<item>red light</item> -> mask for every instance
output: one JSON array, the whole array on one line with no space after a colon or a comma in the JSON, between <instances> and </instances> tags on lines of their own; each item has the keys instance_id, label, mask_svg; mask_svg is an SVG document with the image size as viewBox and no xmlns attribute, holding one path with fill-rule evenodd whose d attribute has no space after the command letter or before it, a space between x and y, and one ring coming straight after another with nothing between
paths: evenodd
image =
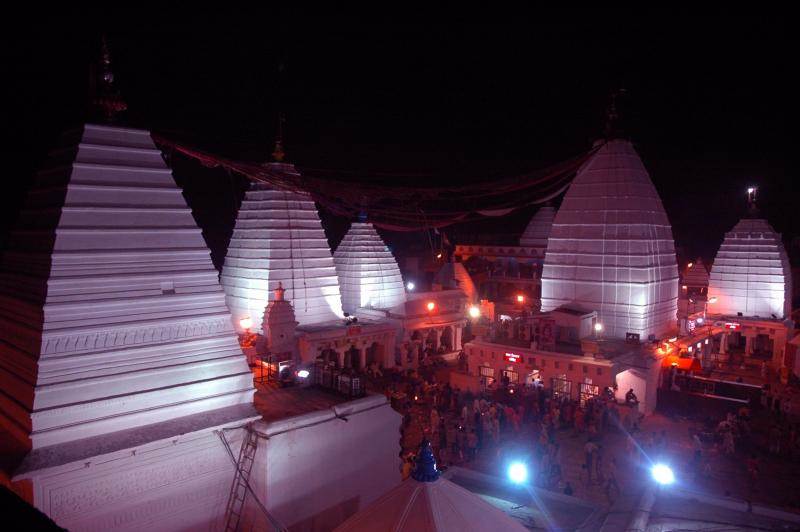
<instances>
[{"instance_id":1,"label":"red light","mask_svg":"<svg viewBox=\"0 0 800 532\"><path fill-rule=\"evenodd\" d=\"M513 353L505 353L504 355L504 359L509 362L514 363L515 363L519 362L520 357L521 356Z\"/></svg>"},{"instance_id":2,"label":"red light","mask_svg":"<svg viewBox=\"0 0 800 532\"><path fill-rule=\"evenodd\" d=\"M727 322L729 323L725 323L725 328L731 330L737 330L740 328L740 324L739 323Z\"/></svg>"},{"instance_id":3,"label":"red light","mask_svg":"<svg viewBox=\"0 0 800 532\"><path fill-rule=\"evenodd\" d=\"M426 306L428 311L432 311L431 312L435 309L436 305L433 301L429 301Z\"/></svg>"}]
</instances>

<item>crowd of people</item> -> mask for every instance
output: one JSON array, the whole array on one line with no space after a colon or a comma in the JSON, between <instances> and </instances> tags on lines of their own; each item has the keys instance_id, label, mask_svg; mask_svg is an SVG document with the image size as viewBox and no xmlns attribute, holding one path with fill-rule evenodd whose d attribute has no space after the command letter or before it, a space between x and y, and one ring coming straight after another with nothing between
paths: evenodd
<instances>
[{"instance_id":1,"label":"crowd of people","mask_svg":"<svg viewBox=\"0 0 800 532\"><path fill-rule=\"evenodd\" d=\"M630 391L619 405L609 394L575 400L540 386L502 386L477 393L448 384L447 369L425 366L414 371L387 374L381 387L402 415L402 470L405 478L413 469L413 459L423 438L431 442L439 467L465 466L499 476L512 458L526 460L536 486L570 495L574 494L612 503L620 494L622 485L648 474L643 471L662 459L683 470L685 478L708 479L708 483L699 483L717 491L731 470L746 471L749 489L756 489L764 461L800 458L800 426L791 421L783 408L775 409L775 401L761 409L756 403L754 413L747 407L723 417L692 423L688 437L664 430L676 422L674 418L661 417L643 426L636 396ZM718 495L726 495L731 487L726 485Z\"/></svg>"},{"instance_id":2,"label":"crowd of people","mask_svg":"<svg viewBox=\"0 0 800 532\"><path fill-rule=\"evenodd\" d=\"M437 382L433 372L423 375L413 371L407 378L398 379L386 388L386 393L404 415L402 427L403 437L402 470L405 477L413 470L412 460L422 439L430 439L439 466L462 465L476 466L479 461L493 469L513 458L524 457L536 474L534 485L572 495L577 488L562 472L563 460L560 444L556 436L579 438L585 442L580 482L583 486L604 486L610 499L621 491L616 459L604 460L603 434L609 430L637 430L640 419L637 409L619 405L607 397L585 398L581 403L542 387L502 387L496 390L477 393Z\"/></svg>"}]
</instances>

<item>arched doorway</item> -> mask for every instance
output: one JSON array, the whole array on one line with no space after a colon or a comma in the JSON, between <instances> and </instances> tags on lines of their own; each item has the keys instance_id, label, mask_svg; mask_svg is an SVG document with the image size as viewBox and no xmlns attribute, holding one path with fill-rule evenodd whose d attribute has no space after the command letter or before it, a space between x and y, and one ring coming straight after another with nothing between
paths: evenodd
<instances>
[{"instance_id":1,"label":"arched doorway","mask_svg":"<svg viewBox=\"0 0 800 532\"><path fill-rule=\"evenodd\" d=\"M318 356L317 355L317 360L323 361L326 365L331 364L338 365L338 360L337 353L333 349L328 348L322 349Z\"/></svg>"},{"instance_id":2,"label":"arched doorway","mask_svg":"<svg viewBox=\"0 0 800 532\"><path fill-rule=\"evenodd\" d=\"M360 367L360 352L355 346L351 346L345 353L344 362L344 368L351 368L355 370L364 369Z\"/></svg>"},{"instance_id":3,"label":"arched doorway","mask_svg":"<svg viewBox=\"0 0 800 532\"><path fill-rule=\"evenodd\" d=\"M373 342L371 346L367 348L366 353L366 364L368 368L373 362L377 364L378 367L384 367L384 346L377 343L378 342Z\"/></svg>"},{"instance_id":4,"label":"arched doorway","mask_svg":"<svg viewBox=\"0 0 800 532\"><path fill-rule=\"evenodd\" d=\"M425 343L426 343L426 348L429 347L431 351L435 353L438 347L437 337L437 333L435 329L430 329L428 332Z\"/></svg>"},{"instance_id":5,"label":"arched doorway","mask_svg":"<svg viewBox=\"0 0 800 532\"><path fill-rule=\"evenodd\" d=\"M444 346L447 352L453 351L453 344L454 346L453 339L454 341L453 334L453 330L451 326L447 326L443 329L440 342L442 346Z\"/></svg>"}]
</instances>

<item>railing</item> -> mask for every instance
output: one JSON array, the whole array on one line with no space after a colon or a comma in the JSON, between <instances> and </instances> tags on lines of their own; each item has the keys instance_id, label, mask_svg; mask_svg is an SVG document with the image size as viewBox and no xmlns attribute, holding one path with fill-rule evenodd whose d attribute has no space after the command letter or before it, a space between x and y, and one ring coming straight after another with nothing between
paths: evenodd
<instances>
[{"instance_id":1,"label":"railing","mask_svg":"<svg viewBox=\"0 0 800 532\"><path fill-rule=\"evenodd\" d=\"M316 362L313 368L312 382L319 387L330 390L350 398L363 397L366 393L364 380L362 376L351 372L347 370L338 369L323 362Z\"/></svg>"}]
</instances>

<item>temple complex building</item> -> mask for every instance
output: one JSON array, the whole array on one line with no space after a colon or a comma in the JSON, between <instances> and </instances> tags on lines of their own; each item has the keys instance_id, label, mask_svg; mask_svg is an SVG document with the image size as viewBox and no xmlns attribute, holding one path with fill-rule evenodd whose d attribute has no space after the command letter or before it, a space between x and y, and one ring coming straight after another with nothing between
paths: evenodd
<instances>
[{"instance_id":1,"label":"temple complex building","mask_svg":"<svg viewBox=\"0 0 800 532\"><path fill-rule=\"evenodd\" d=\"M657 192L630 141L614 138L605 142L578 172L567 192L555 218L548 243L542 277L542 311L550 311L566 303L598 311L606 336L624 339L628 333L638 335L642 340L667 334L675 327L678 289L678 273L671 227Z\"/></svg>"},{"instance_id":2,"label":"temple complex building","mask_svg":"<svg viewBox=\"0 0 800 532\"><path fill-rule=\"evenodd\" d=\"M541 275L547 243L556 211L552 205L548 204L539 208L526 227L520 237L518 246L463 244L456 245L453 254L456 263L461 263L470 277L470 282L460 281L465 285L471 284L476 287L477 294L472 300L487 300L495 304L499 313L517 314L523 306L535 309L540 309L541 285ZM521 295L524 301L518 300Z\"/></svg>"},{"instance_id":3,"label":"temple complex building","mask_svg":"<svg viewBox=\"0 0 800 532\"><path fill-rule=\"evenodd\" d=\"M791 319L791 269L780 235L774 231L766 219L761 218L751 204L751 213L727 233L712 266L708 291L707 320L717 327L724 327L719 340L719 354L730 363L741 367L756 366L766 363L777 370L787 365L784 355L787 345L792 336L793 325Z\"/></svg>"},{"instance_id":4,"label":"temple complex building","mask_svg":"<svg viewBox=\"0 0 800 532\"><path fill-rule=\"evenodd\" d=\"M147 131L89 123L65 136L37 177L16 229L4 250L0 272L0 402L4 478L11 478L13 488L62 527L72 530L218 530L240 526L262 529L330 529L399 481L396 463L400 417L382 395L353 396L305 386L284 389L260 381L255 397L254 376L247 364L205 241L182 194ZM250 195L231 249L238 262L228 285L275 292L269 305L265 294L257 309L243 297L230 299L233 308L268 326L264 346L280 353L297 351L297 324L340 317L338 283L327 243L322 251L313 235L322 233L312 203L300 197L260 190ZM355 453L360 460L329 464L329 454ZM299 311L284 296L286 281L300 300ZM269 209L249 209L258 202L273 206L277 216ZM352 434L370 434L369 438L354 439ZM274 241L272 248L253 244Z\"/></svg>"}]
</instances>

